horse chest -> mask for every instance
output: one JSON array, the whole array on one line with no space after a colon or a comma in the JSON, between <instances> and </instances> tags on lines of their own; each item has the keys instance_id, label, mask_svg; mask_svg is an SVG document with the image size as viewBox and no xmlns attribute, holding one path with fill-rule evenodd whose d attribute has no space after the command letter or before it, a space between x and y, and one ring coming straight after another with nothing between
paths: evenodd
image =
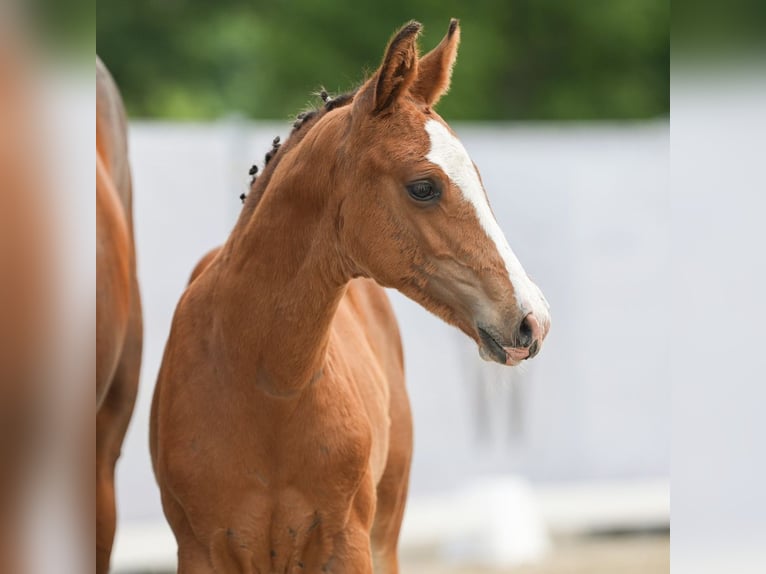
<instances>
[{"instance_id":1,"label":"horse chest","mask_svg":"<svg viewBox=\"0 0 766 574\"><path fill-rule=\"evenodd\" d=\"M338 367L330 365L324 375L295 406L276 409L267 404L263 405L258 421L251 452L254 459L263 461L276 479L292 485L304 485L310 496L321 496L324 490L331 490L336 498L348 498L358 486L363 475L370 472L376 483L382 471L388 446L388 418L386 405L381 403L375 389L381 382L370 380L369 373L362 382L352 377L365 375L346 368L340 373ZM360 393L359 386L366 388Z\"/></svg>"},{"instance_id":2,"label":"horse chest","mask_svg":"<svg viewBox=\"0 0 766 574\"><path fill-rule=\"evenodd\" d=\"M299 563L316 572L340 555L349 537L368 530L367 518L360 523L359 513L371 517L374 506L375 484L370 462L373 451L373 431L358 397L319 395L299 404L293 409L281 409L265 403L257 411L249 432L251 440L238 455L238 462L231 469L240 476L228 478L234 488L218 488L216 496L236 497L235 512L219 516L210 535L211 555L217 557L224 572L229 561L254 563L261 569L267 566L277 572L287 571ZM233 508L220 503L219 508Z\"/></svg>"}]
</instances>

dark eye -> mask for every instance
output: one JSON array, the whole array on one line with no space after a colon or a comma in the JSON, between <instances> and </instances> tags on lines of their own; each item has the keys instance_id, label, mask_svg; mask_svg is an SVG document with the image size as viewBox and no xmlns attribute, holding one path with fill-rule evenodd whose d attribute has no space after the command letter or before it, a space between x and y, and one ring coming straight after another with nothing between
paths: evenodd
<instances>
[{"instance_id":1,"label":"dark eye","mask_svg":"<svg viewBox=\"0 0 766 574\"><path fill-rule=\"evenodd\" d=\"M410 196L414 199L421 202L430 201L436 199L440 196L440 192L431 181L425 180L417 181L407 185L407 189Z\"/></svg>"}]
</instances>

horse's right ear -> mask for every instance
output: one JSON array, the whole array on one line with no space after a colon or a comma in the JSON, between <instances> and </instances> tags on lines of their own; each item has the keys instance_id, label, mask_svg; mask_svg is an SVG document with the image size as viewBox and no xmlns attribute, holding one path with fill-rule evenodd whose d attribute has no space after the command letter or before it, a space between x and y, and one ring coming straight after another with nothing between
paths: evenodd
<instances>
[{"instance_id":1,"label":"horse's right ear","mask_svg":"<svg viewBox=\"0 0 766 574\"><path fill-rule=\"evenodd\" d=\"M422 27L420 23L411 21L395 34L389 43L381 66L365 87L364 91L369 92L364 99L371 96L373 113L379 113L389 108L396 101L398 97L405 93L417 77L418 56L417 39Z\"/></svg>"}]
</instances>

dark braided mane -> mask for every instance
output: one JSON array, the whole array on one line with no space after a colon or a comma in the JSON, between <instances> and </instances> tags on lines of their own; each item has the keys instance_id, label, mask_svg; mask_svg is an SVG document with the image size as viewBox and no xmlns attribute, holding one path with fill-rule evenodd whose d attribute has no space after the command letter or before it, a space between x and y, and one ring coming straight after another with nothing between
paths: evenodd
<instances>
[{"instance_id":1,"label":"dark braided mane","mask_svg":"<svg viewBox=\"0 0 766 574\"><path fill-rule=\"evenodd\" d=\"M240 195L244 205L243 211L251 212L257 205L269 183L271 176L285 153L300 142L321 117L335 109L345 106L353 101L356 90L331 98L326 91L322 90L318 95L322 98L323 104L314 109L298 114L288 137L284 143L280 143L280 138L276 137L273 141L271 149L265 154L264 167L260 175L256 177L259 168L254 164L248 173L252 176L248 195Z\"/></svg>"}]
</instances>

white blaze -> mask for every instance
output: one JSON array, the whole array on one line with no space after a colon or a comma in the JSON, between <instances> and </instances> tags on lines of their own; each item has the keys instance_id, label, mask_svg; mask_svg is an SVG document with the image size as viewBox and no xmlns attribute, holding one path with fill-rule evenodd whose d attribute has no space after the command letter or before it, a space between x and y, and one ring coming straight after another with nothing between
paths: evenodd
<instances>
[{"instance_id":1,"label":"white blaze","mask_svg":"<svg viewBox=\"0 0 766 574\"><path fill-rule=\"evenodd\" d=\"M522 266L510 247L491 210L475 167L463 145L444 125L433 119L429 119L424 126L430 138L431 148L425 159L440 167L462 193L465 200L473 206L479 222L486 234L495 245L499 254L503 260L516 296L517 303L522 312L533 312L541 323L549 322L548 311L548 304L538 287L530 280Z\"/></svg>"}]
</instances>

